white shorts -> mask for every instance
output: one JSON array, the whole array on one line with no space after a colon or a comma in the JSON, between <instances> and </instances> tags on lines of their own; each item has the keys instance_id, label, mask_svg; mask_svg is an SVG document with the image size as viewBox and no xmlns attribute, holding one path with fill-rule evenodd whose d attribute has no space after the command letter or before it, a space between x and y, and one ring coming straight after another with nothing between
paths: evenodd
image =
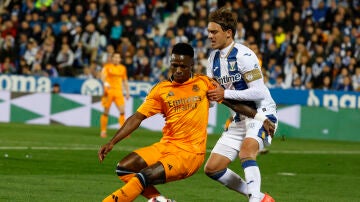
<instances>
[{"instance_id":1,"label":"white shorts","mask_svg":"<svg viewBox=\"0 0 360 202\"><path fill-rule=\"evenodd\" d=\"M256 140L259 144L259 151L263 149L267 146L271 145L272 138L265 133L262 122L249 118L242 116L245 118L238 122L233 121L229 126L227 131L224 131L221 136L212 150L212 153L216 153L222 155L226 157L232 161L236 159L238 155L242 143L245 138L252 138ZM267 115L270 120L274 122L277 129L277 119L275 115L271 114L272 115Z\"/></svg>"}]
</instances>

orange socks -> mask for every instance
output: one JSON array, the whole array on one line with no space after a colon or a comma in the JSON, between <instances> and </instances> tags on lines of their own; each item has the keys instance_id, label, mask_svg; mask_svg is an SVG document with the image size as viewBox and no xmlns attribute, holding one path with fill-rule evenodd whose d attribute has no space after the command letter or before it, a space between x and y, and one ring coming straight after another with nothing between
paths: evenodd
<instances>
[{"instance_id":1,"label":"orange socks","mask_svg":"<svg viewBox=\"0 0 360 202\"><path fill-rule=\"evenodd\" d=\"M154 186L150 185L151 186L146 187L142 193L143 196L149 199L153 197L159 196L160 194L160 193ZM134 174L127 174L129 175L119 176L119 179L126 183L133 177L136 175Z\"/></svg>"},{"instance_id":2,"label":"orange socks","mask_svg":"<svg viewBox=\"0 0 360 202\"><path fill-rule=\"evenodd\" d=\"M130 202L136 199L136 197L140 195L143 190L143 186L142 185L137 177L132 177L129 182L122 187L111 194L104 199L103 202Z\"/></svg>"},{"instance_id":3,"label":"orange socks","mask_svg":"<svg viewBox=\"0 0 360 202\"><path fill-rule=\"evenodd\" d=\"M119 119L118 117L118 121L120 125L120 127L124 125L125 121L125 114L120 114Z\"/></svg>"}]
</instances>

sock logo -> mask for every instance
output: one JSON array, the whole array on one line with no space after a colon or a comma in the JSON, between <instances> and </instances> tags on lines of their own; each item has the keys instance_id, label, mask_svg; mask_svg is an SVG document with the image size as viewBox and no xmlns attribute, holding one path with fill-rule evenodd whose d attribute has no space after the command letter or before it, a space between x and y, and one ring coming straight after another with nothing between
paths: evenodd
<instances>
[{"instance_id":1,"label":"sock logo","mask_svg":"<svg viewBox=\"0 0 360 202\"><path fill-rule=\"evenodd\" d=\"M169 164L168 165L168 169L171 170L173 166Z\"/></svg>"},{"instance_id":2,"label":"sock logo","mask_svg":"<svg viewBox=\"0 0 360 202\"><path fill-rule=\"evenodd\" d=\"M252 180L248 182L247 185L248 185L254 182L253 180Z\"/></svg>"}]
</instances>

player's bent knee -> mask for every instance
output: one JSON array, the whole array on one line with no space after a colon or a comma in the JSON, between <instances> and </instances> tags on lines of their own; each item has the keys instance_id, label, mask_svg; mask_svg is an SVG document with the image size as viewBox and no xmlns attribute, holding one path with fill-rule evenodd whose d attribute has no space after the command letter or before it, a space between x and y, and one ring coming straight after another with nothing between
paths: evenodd
<instances>
[{"instance_id":1,"label":"player's bent knee","mask_svg":"<svg viewBox=\"0 0 360 202\"><path fill-rule=\"evenodd\" d=\"M227 165L225 164L220 164L212 162L212 163L207 162L204 168L204 171L207 176L208 174L208 176L223 170L227 168Z\"/></svg>"},{"instance_id":2,"label":"player's bent knee","mask_svg":"<svg viewBox=\"0 0 360 202\"><path fill-rule=\"evenodd\" d=\"M166 178L165 171L163 165L159 162L151 166L147 167L143 169L138 173L142 175L137 176L141 181L140 176L144 181L144 185L146 186L150 185L163 184L166 182Z\"/></svg>"},{"instance_id":3,"label":"player's bent knee","mask_svg":"<svg viewBox=\"0 0 360 202\"><path fill-rule=\"evenodd\" d=\"M210 175L211 175L216 172L216 168L207 164L206 164L204 168L204 170L205 174L209 176Z\"/></svg>"},{"instance_id":4,"label":"player's bent knee","mask_svg":"<svg viewBox=\"0 0 360 202\"><path fill-rule=\"evenodd\" d=\"M217 173L218 173L226 169L227 168L222 168L217 165L213 163L209 163L209 162L205 164L204 170L205 174L211 178L218 178L216 177Z\"/></svg>"}]
</instances>

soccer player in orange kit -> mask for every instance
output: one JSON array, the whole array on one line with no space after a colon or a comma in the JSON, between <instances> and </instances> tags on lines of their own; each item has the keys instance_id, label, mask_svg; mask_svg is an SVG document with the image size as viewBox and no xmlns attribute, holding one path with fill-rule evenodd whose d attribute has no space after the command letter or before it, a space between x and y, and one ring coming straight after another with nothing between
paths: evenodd
<instances>
[{"instance_id":1,"label":"soccer player in orange kit","mask_svg":"<svg viewBox=\"0 0 360 202\"><path fill-rule=\"evenodd\" d=\"M98 157L101 163L106 156L112 149L114 145L123 139L136 129L137 129L143 120L158 113L164 114L166 124L163 129L163 135L160 141L149 146L137 149L126 156L117 164L116 173L126 184L105 198L103 202L122 202L133 201L141 194L147 198L152 198L161 195L154 185L166 183L187 178L196 173L204 161L206 150L207 130L209 110L209 101L206 94L208 90L220 87L215 81L204 75L193 75L192 71L194 63L194 50L189 44L183 43L178 43L173 48L171 58L171 65L170 70L171 76L168 81L163 81L154 86L147 96L143 103L132 116L127 119L124 125L120 128L109 142L101 147L98 153ZM250 108L242 108L242 105L228 103L224 100L227 106L232 106L235 111L247 114L252 117L256 115L256 111ZM264 127L268 130L273 131L275 126L269 121L264 123Z\"/></svg>"},{"instance_id":2,"label":"soccer player in orange kit","mask_svg":"<svg viewBox=\"0 0 360 202\"><path fill-rule=\"evenodd\" d=\"M123 93L123 85L126 92L126 99L130 97L129 90L126 67L121 64L121 56L119 52L114 52L111 57L111 63L105 64L102 70L101 74L101 78L103 82L104 86L104 94L102 98L102 104L104 108L103 113L100 118L100 126L101 132L100 136L103 138L107 137L108 114L112 103L114 102L116 106L120 113L118 120L121 127L125 121L125 101Z\"/></svg>"}]
</instances>

